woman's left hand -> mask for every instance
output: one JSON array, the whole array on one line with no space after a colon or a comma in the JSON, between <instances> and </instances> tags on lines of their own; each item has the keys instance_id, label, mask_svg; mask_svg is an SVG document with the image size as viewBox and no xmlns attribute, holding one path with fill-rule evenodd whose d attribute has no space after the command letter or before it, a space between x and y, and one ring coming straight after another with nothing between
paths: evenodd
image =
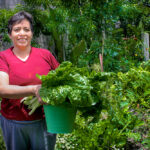
<instances>
[{"instance_id":1,"label":"woman's left hand","mask_svg":"<svg viewBox=\"0 0 150 150\"><path fill-rule=\"evenodd\" d=\"M40 96L39 91L41 87L41 85L37 85L35 88L35 95L37 98L39 102L39 103L43 105L43 104L47 104L44 102L43 102L42 98Z\"/></svg>"}]
</instances>

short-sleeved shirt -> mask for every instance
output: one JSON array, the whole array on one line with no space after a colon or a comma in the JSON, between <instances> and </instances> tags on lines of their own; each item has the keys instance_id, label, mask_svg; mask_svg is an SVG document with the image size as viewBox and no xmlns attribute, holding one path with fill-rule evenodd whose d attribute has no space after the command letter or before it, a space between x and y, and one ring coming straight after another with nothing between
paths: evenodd
<instances>
[{"instance_id":1,"label":"short-sleeved shirt","mask_svg":"<svg viewBox=\"0 0 150 150\"><path fill-rule=\"evenodd\" d=\"M55 58L51 53L51 52L46 49L37 48L33 47L31 49L30 55L26 61L23 61L17 57L16 56L12 51L13 47L12 47L8 49L0 52L0 71L6 72L9 76L9 84L12 85L26 86L27 85L34 85L41 84L41 82L36 76L36 74L43 75L47 75L50 70L55 70L59 65L59 64ZM37 109L32 115L28 115L29 110L27 108L23 103L20 103L21 99L11 99L3 98L1 104L1 114L8 119L22 121L38 120L44 118L42 106Z\"/></svg>"}]
</instances>

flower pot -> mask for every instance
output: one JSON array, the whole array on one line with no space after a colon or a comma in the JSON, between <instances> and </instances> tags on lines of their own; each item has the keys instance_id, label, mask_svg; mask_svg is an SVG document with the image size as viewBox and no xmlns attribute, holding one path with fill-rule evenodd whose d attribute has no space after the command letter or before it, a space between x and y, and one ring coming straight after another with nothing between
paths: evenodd
<instances>
[{"instance_id":1,"label":"flower pot","mask_svg":"<svg viewBox=\"0 0 150 150\"><path fill-rule=\"evenodd\" d=\"M51 133L71 133L74 127L74 123L76 114L76 109L71 107L69 107L65 105L59 105L55 106L49 105L44 105L44 109L46 122L47 126L47 131Z\"/></svg>"}]
</instances>

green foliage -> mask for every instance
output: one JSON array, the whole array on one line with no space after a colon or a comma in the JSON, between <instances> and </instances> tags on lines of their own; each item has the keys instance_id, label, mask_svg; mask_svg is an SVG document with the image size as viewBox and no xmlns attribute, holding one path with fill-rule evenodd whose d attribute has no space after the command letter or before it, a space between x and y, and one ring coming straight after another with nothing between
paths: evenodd
<instances>
[{"instance_id":1,"label":"green foliage","mask_svg":"<svg viewBox=\"0 0 150 150\"><path fill-rule=\"evenodd\" d=\"M147 150L148 149L150 148L150 133L149 131L148 137L145 138L142 142L142 144L146 145L144 146Z\"/></svg>"},{"instance_id":2,"label":"green foliage","mask_svg":"<svg viewBox=\"0 0 150 150\"><path fill-rule=\"evenodd\" d=\"M4 9L0 9L0 33L1 39L0 39L2 43L5 42L10 42L10 40L7 33L8 33L7 28L8 20L16 11L17 10L13 11Z\"/></svg>"},{"instance_id":3,"label":"green foliage","mask_svg":"<svg viewBox=\"0 0 150 150\"><path fill-rule=\"evenodd\" d=\"M2 130L0 128L0 150L6 150L5 144L3 138L2 134Z\"/></svg>"},{"instance_id":4,"label":"green foliage","mask_svg":"<svg viewBox=\"0 0 150 150\"><path fill-rule=\"evenodd\" d=\"M150 94L149 89L150 84L149 86L150 75L149 71L144 71L140 66L137 70L137 68L133 68L129 70L126 74L120 73L118 73L118 77L119 81L117 81L115 87L114 86L115 91L120 93L119 97L122 102L120 105L125 102L128 107L129 102L130 103L130 107L134 107L135 110L136 106L138 102L142 109L146 109L150 108L149 105L150 103L149 98Z\"/></svg>"},{"instance_id":5,"label":"green foliage","mask_svg":"<svg viewBox=\"0 0 150 150\"><path fill-rule=\"evenodd\" d=\"M36 0L24 0L24 2L28 5L32 6L33 7L38 7L36 6L41 7L39 6L46 8L49 6L50 2L50 0L43 0L45 1L39 0L34 1Z\"/></svg>"},{"instance_id":6,"label":"green foliage","mask_svg":"<svg viewBox=\"0 0 150 150\"><path fill-rule=\"evenodd\" d=\"M86 50L86 44L85 40L81 40L79 43L72 48L71 55L70 55L72 63L76 65L78 64L78 60L80 59L78 59Z\"/></svg>"},{"instance_id":7,"label":"green foliage","mask_svg":"<svg viewBox=\"0 0 150 150\"><path fill-rule=\"evenodd\" d=\"M110 71L119 72L117 71L127 72L130 68L134 66L138 66L140 62L144 59L143 54L141 47L141 41L137 39L135 41L134 37L132 37L127 39L125 38L120 39L120 41L118 44L117 40L107 40L105 41L106 43L104 54L104 70L106 71Z\"/></svg>"},{"instance_id":8,"label":"green foliage","mask_svg":"<svg viewBox=\"0 0 150 150\"><path fill-rule=\"evenodd\" d=\"M42 82L42 87L40 90L40 97L41 95L43 101L47 103L52 105L56 105L61 104L67 101L68 102L75 107L88 107L93 105L97 102L98 98L98 87L96 86L100 86L95 82L102 78L101 74L97 75L99 74L93 73L95 72L90 73L87 68L78 68L73 66L71 62L64 61L66 62L61 63L59 67L55 70L49 72L48 75L37 76ZM97 88L97 91L94 89Z\"/></svg>"}]
</instances>

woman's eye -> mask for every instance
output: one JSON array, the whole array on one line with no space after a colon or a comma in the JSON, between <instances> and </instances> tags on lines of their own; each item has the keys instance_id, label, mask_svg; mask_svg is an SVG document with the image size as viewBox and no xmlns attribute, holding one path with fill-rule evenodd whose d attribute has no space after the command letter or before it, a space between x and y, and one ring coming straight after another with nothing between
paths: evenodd
<instances>
[{"instance_id":1,"label":"woman's eye","mask_svg":"<svg viewBox=\"0 0 150 150\"><path fill-rule=\"evenodd\" d=\"M23 29L27 32L29 32L31 30L27 28Z\"/></svg>"},{"instance_id":2,"label":"woman's eye","mask_svg":"<svg viewBox=\"0 0 150 150\"><path fill-rule=\"evenodd\" d=\"M20 29L16 28L18 29L14 29L15 32L19 32Z\"/></svg>"}]
</instances>

